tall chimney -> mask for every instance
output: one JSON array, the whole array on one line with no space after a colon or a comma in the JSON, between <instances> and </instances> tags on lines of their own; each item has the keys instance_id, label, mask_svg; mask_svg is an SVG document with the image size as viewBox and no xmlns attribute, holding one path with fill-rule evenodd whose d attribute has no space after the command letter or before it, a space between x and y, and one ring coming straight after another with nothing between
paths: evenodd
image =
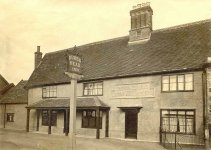
<instances>
[{"instance_id":1,"label":"tall chimney","mask_svg":"<svg viewBox=\"0 0 211 150\"><path fill-rule=\"evenodd\" d=\"M33 54L35 54L35 70L37 68L40 63L42 59L42 52L40 52L40 46L37 46L37 51Z\"/></svg>"},{"instance_id":2,"label":"tall chimney","mask_svg":"<svg viewBox=\"0 0 211 150\"><path fill-rule=\"evenodd\" d=\"M151 7L149 2L145 3L139 4L138 5L133 7L134 8L130 11L131 21L131 29L129 32L129 44L133 44L142 42L143 41L149 40L151 35L152 27L152 19L153 11Z\"/></svg>"}]
</instances>

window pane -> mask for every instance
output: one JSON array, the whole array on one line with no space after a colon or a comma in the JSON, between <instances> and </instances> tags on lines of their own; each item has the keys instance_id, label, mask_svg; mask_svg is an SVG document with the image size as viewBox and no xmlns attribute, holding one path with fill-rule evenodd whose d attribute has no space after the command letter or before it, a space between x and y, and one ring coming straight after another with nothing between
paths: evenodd
<instances>
[{"instance_id":1,"label":"window pane","mask_svg":"<svg viewBox=\"0 0 211 150\"><path fill-rule=\"evenodd\" d=\"M103 93L102 94L102 89L98 89L98 95L102 95Z\"/></svg>"},{"instance_id":2,"label":"window pane","mask_svg":"<svg viewBox=\"0 0 211 150\"><path fill-rule=\"evenodd\" d=\"M176 76L170 76L170 91L175 91L177 89L176 84Z\"/></svg>"},{"instance_id":3,"label":"window pane","mask_svg":"<svg viewBox=\"0 0 211 150\"><path fill-rule=\"evenodd\" d=\"M171 83L170 86L170 91L176 91L176 83Z\"/></svg>"},{"instance_id":4,"label":"window pane","mask_svg":"<svg viewBox=\"0 0 211 150\"><path fill-rule=\"evenodd\" d=\"M184 83L184 75L178 75L178 82L180 83Z\"/></svg>"},{"instance_id":5,"label":"window pane","mask_svg":"<svg viewBox=\"0 0 211 150\"><path fill-rule=\"evenodd\" d=\"M48 111L44 110L42 112L42 124L43 126L47 126L48 124Z\"/></svg>"},{"instance_id":6,"label":"window pane","mask_svg":"<svg viewBox=\"0 0 211 150\"><path fill-rule=\"evenodd\" d=\"M191 81L190 83L186 83L185 86L185 90L193 90L193 83Z\"/></svg>"},{"instance_id":7,"label":"window pane","mask_svg":"<svg viewBox=\"0 0 211 150\"><path fill-rule=\"evenodd\" d=\"M179 116L178 120L179 122L178 128L178 132L185 133L185 116Z\"/></svg>"},{"instance_id":8,"label":"window pane","mask_svg":"<svg viewBox=\"0 0 211 150\"><path fill-rule=\"evenodd\" d=\"M186 111L186 115L194 115L194 111Z\"/></svg>"},{"instance_id":9,"label":"window pane","mask_svg":"<svg viewBox=\"0 0 211 150\"><path fill-rule=\"evenodd\" d=\"M169 76L163 76L162 79L162 83L169 83Z\"/></svg>"},{"instance_id":10,"label":"window pane","mask_svg":"<svg viewBox=\"0 0 211 150\"><path fill-rule=\"evenodd\" d=\"M176 132L177 130L177 118L175 117L171 117L170 120L170 131L172 132Z\"/></svg>"},{"instance_id":11,"label":"window pane","mask_svg":"<svg viewBox=\"0 0 211 150\"><path fill-rule=\"evenodd\" d=\"M95 111L92 111L92 117L95 117Z\"/></svg>"},{"instance_id":12,"label":"window pane","mask_svg":"<svg viewBox=\"0 0 211 150\"><path fill-rule=\"evenodd\" d=\"M81 119L84 119L82 121L83 123L82 124L83 126L81 127L88 127L89 123L88 125L88 119L89 118L85 117Z\"/></svg>"},{"instance_id":13,"label":"window pane","mask_svg":"<svg viewBox=\"0 0 211 150\"><path fill-rule=\"evenodd\" d=\"M95 117L91 117L90 119L89 117L89 127L92 128L96 127L96 122Z\"/></svg>"},{"instance_id":14,"label":"window pane","mask_svg":"<svg viewBox=\"0 0 211 150\"><path fill-rule=\"evenodd\" d=\"M163 118L162 122L163 124L162 130L168 132L169 132L169 118Z\"/></svg>"},{"instance_id":15,"label":"window pane","mask_svg":"<svg viewBox=\"0 0 211 150\"><path fill-rule=\"evenodd\" d=\"M170 76L170 83L176 83L176 76Z\"/></svg>"},{"instance_id":16,"label":"window pane","mask_svg":"<svg viewBox=\"0 0 211 150\"><path fill-rule=\"evenodd\" d=\"M186 120L187 122L187 133L193 133L193 119L188 119Z\"/></svg>"},{"instance_id":17,"label":"window pane","mask_svg":"<svg viewBox=\"0 0 211 150\"><path fill-rule=\"evenodd\" d=\"M164 91L169 91L169 84L163 84L163 88L162 86L163 90Z\"/></svg>"},{"instance_id":18,"label":"window pane","mask_svg":"<svg viewBox=\"0 0 211 150\"><path fill-rule=\"evenodd\" d=\"M86 117L86 111L83 111L83 116Z\"/></svg>"},{"instance_id":19,"label":"window pane","mask_svg":"<svg viewBox=\"0 0 211 150\"><path fill-rule=\"evenodd\" d=\"M185 77L185 82L192 82L193 80L193 74L186 74Z\"/></svg>"},{"instance_id":20,"label":"window pane","mask_svg":"<svg viewBox=\"0 0 211 150\"><path fill-rule=\"evenodd\" d=\"M184 90L184 83L178 83L178 90Z\"/></svg>"},{"instance_id":21,"label":"window pane","mask_svg":"<svg viewBox=\"0 0 211 150\"><path fill-rule=\"evenodd\" d=\"M98 90L100 88L102 88L102 83L97 83Z\"/></svg>"}]
</instances>

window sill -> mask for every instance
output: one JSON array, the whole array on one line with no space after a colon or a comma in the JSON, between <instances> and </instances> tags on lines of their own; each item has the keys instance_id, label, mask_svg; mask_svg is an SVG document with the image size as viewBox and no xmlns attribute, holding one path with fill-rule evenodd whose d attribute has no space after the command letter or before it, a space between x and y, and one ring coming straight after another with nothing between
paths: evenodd
<instances>
[{"instance_id":1,"label":"window sill","mask_svg":"<svg viewBox=\"0 0 211 150\"><path fill-rule=\"evenodd\" d=\"M162 133L170 134L174 134L185 135L196 135L196 133L187 133L175 132L166 132L162 131Z\"/></svg>"},{"instance_id":2,"label":"window sill","mask_svg":"<svg viewBox=\"0 0 211 150\"><path fill-rule=\"evenodd\" d=\"M56 97L42 97L43 99L54 98L58 98Z\"/></svg>"},{"instance_id":3,"label":"window sill","mask_svg":"<svg viewBox=\"0 0 211 150\"><path fill-rule=\"evenodd\" d=\"M89 129L97 129L97 127L82 127L80 128ZM99 129L103 129L101 128L103 127L99 128Z\"/></svg>"},{"instance_id":4,"label":"window sill","mask_svg":"<svg viewBox=\"0 0 211 150\"><path fill-rule=\"evenodd\" d=\"M104 96L102 95L82 95L85 97L98 96Z\"/></svg>"},{"instance_id":5,"label":"window sill","mask_svg":"<svg viewBox=\"0 0 211 150\"><path fill-rule=\"evenodd\" d=\"M175 93L180 92L178 93L183 92L194 92L194 90L188 90L186 91L161 91L161 93Z\"/></svg>"}]
</instances>

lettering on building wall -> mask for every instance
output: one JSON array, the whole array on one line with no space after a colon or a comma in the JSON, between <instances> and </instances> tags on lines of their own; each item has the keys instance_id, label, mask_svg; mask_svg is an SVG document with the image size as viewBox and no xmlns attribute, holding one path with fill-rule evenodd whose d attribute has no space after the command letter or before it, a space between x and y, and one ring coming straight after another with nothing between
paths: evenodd
<instances>
[{"instance_id":1,"label":"lettering on building wall","mask_svg":"<svg viewBox=\"0 0 211 150\"><path fill-rule=\"evenodd\" d=\"M151 97L155 97L154 88L152 88L150 87L150 83L137 83L133 84L121 84L115 85L111 92L112 98L138 98Z\"/></svg>"}]
</instances>

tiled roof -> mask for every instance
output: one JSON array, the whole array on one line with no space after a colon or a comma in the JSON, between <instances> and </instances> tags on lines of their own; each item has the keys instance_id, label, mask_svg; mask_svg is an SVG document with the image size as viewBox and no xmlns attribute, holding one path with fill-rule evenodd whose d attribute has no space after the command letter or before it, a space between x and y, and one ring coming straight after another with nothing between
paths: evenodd
<instances>
[{"instance_id":1,"label":"tiled roof","mask_svg":"<svg viewBox=\"0 0 211 150\"><path fill-rule=\"evenodd\" d=\"M5 84L9 84L7 80L0 74L0 80L2 80Z\"/></svg>"},{"instance_id":2,"label":"tiled roof","mask_svg":"<svg viewBox=\"0 0 211 150\"><path fill-rule=\"evenodd\" d=\"M11 84L8 84L1 89L0 91L0 95L4 95L9 89L15 86L13 83L9 83Z\"/></svg>"},{"instance_id":3,"label":"tiled roof","mask_svg":"<svg viewBox=\"0 0 211 150\"><path fill-rule=\"evenodd\" d=\"M58 99L47 99L41 100L37 102L36 102L33 104L27 106L27 108L41 108L39 109L44 108L69 108L70 104L70 99L66 98L60 98ZM84 97L82 98L77 98L76 104L77 106L77 108L89 108L96 107L109 108L109 106L104 103L97 97Z\"/></svg>"},{"instance_id":4,"label":"tiled roof","mask_svg":"<svg viewBox=\"0 0 211 150\"><path fill-rule=\"evenodd\" d=\"M24 85L28 82L23 80L19 82L15 87L11 88L8 92L4 94L0 100L0 104L25 104L23 103L27 104L28 102L28 94L26 89L24 89Z\"/></svg>"},{"instance_id":5,"label":"tiled roof","mask_svg":"<svg viewBox=\"0 0 211 150\"><path fill-rule=\"evenodd\" d=\"M0 73L0 98L13 87L14 87L14 84L13 83L9 83Z\"/></svg>"},{"instance_id":6,"label":"tiled roof","mask_svg":"<svg viewBox=\"0 0 211 150\"><path fill-rule=\"evenodd\" d=\"M153 31L149 41L133 45L128 45L129 36L128 36L80 46L77 47L77 52L83 57L83 61L82 65L84 78L81 80L93 80L117 77L121 77L137 75L142 75L175 71L182 70L201 69L206 62L211 45L211 20L206 20L204 21L158 30ZM34 70L27 84L27 87L39 86L42 85L66 83L69 82L69 78L63 73L67 70L66 51L72 51L73 47L69 49L63 50L46 54L43 59L42 62L38 68Z\"/></svg>"}]
</instances>

